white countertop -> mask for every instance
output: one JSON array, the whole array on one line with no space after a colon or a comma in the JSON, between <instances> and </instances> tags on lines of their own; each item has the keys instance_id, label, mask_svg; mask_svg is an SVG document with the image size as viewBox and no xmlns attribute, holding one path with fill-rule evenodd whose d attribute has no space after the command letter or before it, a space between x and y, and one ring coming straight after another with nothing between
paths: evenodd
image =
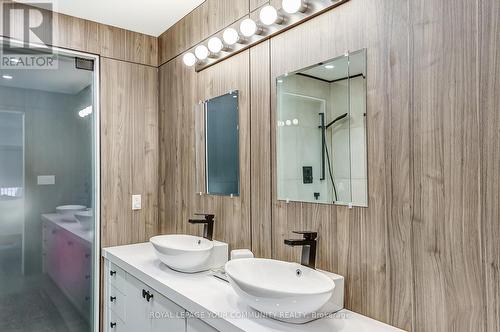
<instances>
[{"instance_id":1,"label":"white countertop","mask_svg":"<svg viewBox=\"0 0 500 332\"><path fill-rule=\"evenodd\" d=\"M53 214L42 214L42 220L48 221L65 230L72 233L78 237L82 240L92 245L93 237L93 232L91 231L84 230L78 221L72 216L64 215L55 213Z\"/></svg>"},{"instance_id":2,"label":"white countertop","mask_svg":"<svg viewBox=\"0 0 500 332\"><path fill-rule=\"evenodd\" d=\"M209 272L186 274L174 271L169 268L158 260L152 246L148 243L137 244L103 249L103 257L115 264L193 314L212 318L202 319L220 331L282 332L384 332L403 331L348 310L342 310L330 318L325 318L301 325L290 324L263 317L245 304L240 301L237 295L229 284L212 276Z\"/></svg>"}]
</instances>

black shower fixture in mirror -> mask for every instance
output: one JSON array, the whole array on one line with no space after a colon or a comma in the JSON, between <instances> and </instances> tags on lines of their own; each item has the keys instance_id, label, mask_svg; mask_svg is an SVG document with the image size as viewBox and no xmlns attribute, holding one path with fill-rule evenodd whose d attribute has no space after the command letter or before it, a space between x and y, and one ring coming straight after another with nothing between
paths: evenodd
<instances>
[{"instance_id":1,"label":"black shower fixture in mirror","mask_svg":"<svg viewBox=\"0 0 500 332\"><path fill-rule=\"evenodd\" d=\"M366 50L361 50L290 73L277 77L276 149L277 165L277 194L279 200L362 206L367 206L368 196L366 122Z\"/></svg>"}]
</instances>

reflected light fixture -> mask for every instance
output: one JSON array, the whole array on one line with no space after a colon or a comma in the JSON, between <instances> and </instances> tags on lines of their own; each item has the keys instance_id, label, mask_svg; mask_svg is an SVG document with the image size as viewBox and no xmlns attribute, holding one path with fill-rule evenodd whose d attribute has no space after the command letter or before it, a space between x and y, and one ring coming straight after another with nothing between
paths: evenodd
<instances>
[{"instance_id":1,"label":"reflected light fixture","mask_svg":"<svg viewBox=\"0 0 500 332\"><path fill-rule=\"evenodd\" d=\"M307 6L304 0L283 0L282 3L282 7L285 12L289 14L294 14L298 12L302 12L306 10Z\"/></svg>"},{"instance_id":2,"label":"reflected light fixture","mask_svg":"<svg viewBox=\"0 0 500 332\"><path fill-rule=\"evenodd\" d=\"M208 48L210 52L214 54L218 54L223 48L223 44L221 40L217 37L213 37L209 39L208 44Z\"/></svg>"},{"instance_id":3,"label":"reflected light fixture","mask_svg":"<svg viewBox=\"0 0 500 332\"><path fill-rule=\"evenodd\" d=\"M325 68L328 69L333 69L336 67L333 65L326 65Z\"/></svg>"},{"instance_id":4,"label":"reflected light fixture","mask_svg":"<svg viewBox=\"0 0 500 332\"><path fill-rule=\"evenodd\" d=\"M209 55L209 51L207 47L204 45L200 45L195 48L195 52L196 58L197 58L202 61L206 60L207 59Z\"/></svg>"},{"instance_id":5,"label":"reflected light fixture","mask_svg":"<svg viewBox=\"0 0 500 332\"><path fill-rule=\"evenodd\" d=\"M78 113L81 118L83 118L91 114L92 114L92 106L89 106L79 111L79 113Z\"/></svg>"},{"instance_id":6,"label":"reflected light fixture","mask_svg":"<svg viewBox=\"0 0 500 332\"><path fill-rule=\"evenodd\" d=\"M270 5L265 5L261 10L259 16L260 20L263 24L268 26L273 24L276 23L280 24L282 20L279 16L277 11L274 7Z\"/></svg>"},{"instance_id":7,"label":"reflected light fixture","mask_svg":"<svg viewBox=\"0 0 500 332\"><path fill-rule=\"evenodd\" d=\"M240 30L243 36L247 37L251 37L257 33L258 32L258 28L256 22L253 20L249 18L247 18L242 21L240 25Z\"/></svg>"},{"instance_id":8,"label":"reflected light fixture","mask_svg":"<svg viewBox=\"0 0 500 332\"><path fill-rule=\"evenodd\" d=\"M5 79L10 80L14 78L12 77L14 76L10 75L5 74L7 75L2 75L2 78Z\"/></svg>"},{"instance_id":9,"label":"reflected light fixture","mask_svg":"<svg viewBox=\"0 0 500 332\"><path fill-rule=\"evenodd\" d=\"M186 66L191 67L195 65L196 63L196 58L194 54L189 52L183 55L183 61Z\"/></svg>"},{"instance_id":10,"label":"reflected light fixture","mask_svg":"<svg viewBox=\"0 0 500 332\"><path fill-rule=\"evenodd\" d=\"M239 41L240 38L238 33L236 29L233 28L229 28L225 30L223 34L223 39L224 41L227 45L231 46L235 44Z\"/></svg>"}]
</instances>

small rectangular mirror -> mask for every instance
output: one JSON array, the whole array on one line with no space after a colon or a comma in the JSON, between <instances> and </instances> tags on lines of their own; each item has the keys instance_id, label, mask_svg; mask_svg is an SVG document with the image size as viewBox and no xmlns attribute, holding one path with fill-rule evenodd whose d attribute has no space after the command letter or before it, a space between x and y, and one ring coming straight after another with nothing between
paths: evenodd
<instances>
[{"instance_id":1,"label":"small rectangular mirror","mask_svg":"<svg viewBox=\"0 0 500 332\"><path fill-rule=\"evenodd\" d=\"M277 195L279 200L348 205L367 206L368 194L366 132L366 50L361 50L291 73L286 74L277 78L276 150L277 164Z\"/></svg>"},{"instance_id":2,"label":"small rectangular mirror","mask_svg":"<svg viewBox=\"0 0 500 332\"><path fill-rule=\"evenodd\" d=\"M200 137L196 139L197 145L197 168L201 165L204 165L204 188L197 188L197 192L202 192L213 195L234 196L239 196L240 190L239 177L240 179L239 168L239 95L238 91L232 91L224 95L207 100L203 104L203 115L199 114L195 117L197 122L203 121L203 127L196 124L196 130L200 136L199 130L202 129L204 134ZM197 179L201 176L198 176L199 170L197 169ZM199 162L203 157L203 163ZM199 182L196 186L200 187Z\"/></svg>"}]
</instances>

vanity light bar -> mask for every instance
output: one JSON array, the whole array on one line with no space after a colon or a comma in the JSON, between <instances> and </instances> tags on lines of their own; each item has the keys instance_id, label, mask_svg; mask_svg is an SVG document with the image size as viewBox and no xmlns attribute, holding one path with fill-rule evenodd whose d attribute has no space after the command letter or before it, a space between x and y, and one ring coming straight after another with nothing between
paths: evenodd
<instances>
[{"instance_id":1,"label":"vanity light bar","mask_svg":"<svg viewBox=\"0 0 500 332\"><path fill-rule=\"evenodd\" d=\"M189 67L195 66L196 73L209 67L289 29L329 10L349 1L350 0L282 0L282 8L277 9L269 4L266 4L258 8L247 17L245 17L208 38L200 44L192 48L183 54L183 58L184 64Z\"/></svg>"}]
</instances>

